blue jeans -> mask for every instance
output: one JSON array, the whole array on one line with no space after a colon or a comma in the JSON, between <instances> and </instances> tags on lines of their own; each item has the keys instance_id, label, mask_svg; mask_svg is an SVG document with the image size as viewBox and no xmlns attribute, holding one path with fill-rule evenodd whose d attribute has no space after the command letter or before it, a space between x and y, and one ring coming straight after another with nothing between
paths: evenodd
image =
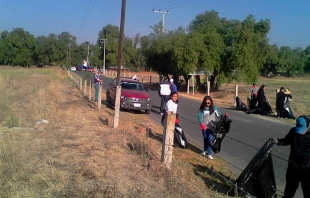
<instances>
[{"instance_id":1,"label":"blue jeans","mask_svg":"<svg viewBox=\"0 0 310 198\"><path fill-rule=\"evenodd\" d=\"M208 129L204 130L202 130L202 133L204 141L204 151L207 151L207 155L211 155L212 153L212 147L210 143L213 138L212 132Z\"/></svg>"},{"instance_id":2,"label":"blue jeans","mask_svg":"<svg viewBox=\"0 0 310 198\"><path fill-rule=\"evenodd\" d=\"M96 85L94 86L95 90L95 102L98 102L98 97L99 89L99 85Z\"/></svg>"}]
</instances>

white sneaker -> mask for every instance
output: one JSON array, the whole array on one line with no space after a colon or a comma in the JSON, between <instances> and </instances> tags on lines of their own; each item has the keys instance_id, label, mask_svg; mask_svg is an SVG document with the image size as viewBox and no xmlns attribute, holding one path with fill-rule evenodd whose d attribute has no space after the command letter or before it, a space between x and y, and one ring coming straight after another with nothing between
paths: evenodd
<instances>
[{"instance_id":1,"label":"white sneaker","mask_svg":"<svg viewBox=\"0 0 310 198\"><path fill-rule=\"evenodd\" d=\"M206 157L211 160L215 159L213 158L212 155L207 155Z\"/></svg>"},{"instance_id":2,"label":"white sneaker","mask_svg":"<svg viewBox=\"0 0 310 198\"><path fill-rule=\"evenodd\" d=\"M208 153L205 151L204 151L200 154L203 156L204 156Z\"/></svg>"},{"instance_id":3,"label":"white sneaker","mask_svg":"<svg viewBox=\"0 0 310 198\"><path fill-rule=\"evenodd\" d=\"M163 113L160 113L160 115L163 115Z\"/></svg>"}]
</instances>

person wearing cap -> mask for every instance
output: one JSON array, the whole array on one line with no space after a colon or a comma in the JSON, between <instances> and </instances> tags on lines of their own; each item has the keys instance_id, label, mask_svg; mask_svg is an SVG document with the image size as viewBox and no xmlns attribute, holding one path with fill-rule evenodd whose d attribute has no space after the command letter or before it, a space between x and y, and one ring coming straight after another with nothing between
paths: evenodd
<instances>
[{"instance_id":1,"label":"person wearing cap","mask_svg":"<svg viewBox=\"0 0 310 198\"><path fill-rule=\"evenodd\" d=\"M278 118L283 118L283 114L284 104L285 100L284 87L281 87L279 92L277 94L276 102L276 106L277 114Z\"/></svg>"},{"instance_id":2,"label":"person wearing cap","mask_svg":"<svg viewBox=\"0 0 310 198\"><path fill-rule=\"evenodd\" d=\"M310 198L310 141L309 122L309 118L303 115L296 119L296 126L290 129L289 133L282 139L271 138L272 142L276 144L282 146L290 145L290 150L289 161L287 170L286 175L286 185L283 198L289 198L294 197L296 191L299 185L300 181L303 192L305 198Z\"/></svg>"},{"instance_id":3,"label":"person wearing cap","mask_svg":"<svg viewBox=\"0 0 310 198\"><path fill-rule=\"evenodd\" d=\"M174 80L172 77L170 80L170 87L171 93L176 92L177 92L177 87L175 83L174 84Z\"/></svg>"}]
</instances>

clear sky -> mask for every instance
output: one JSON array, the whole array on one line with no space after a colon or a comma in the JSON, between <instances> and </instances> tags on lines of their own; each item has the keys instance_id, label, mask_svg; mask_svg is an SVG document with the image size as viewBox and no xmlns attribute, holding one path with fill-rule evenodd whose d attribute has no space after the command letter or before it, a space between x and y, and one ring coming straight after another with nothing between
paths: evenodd
<instances>
[{"instance_id":1,"label":"clear sky","mask_svg":"<svg viewBox=\"0 0 310 198\"><path fill-rule=\"evenodd\" d=\"M152 9L165 11L169 10L169 14L165 14L165 29L169 30L173 30L180 26L187 27L197 14L212 10L219 12L220 17L225 17L229 19L243 20L250 14L254 15L256 21L267 18L271 20L271 30L268 36L270 40L270 44L276 44L280 46L300 47L304 48L310 45L310 0L127 0L125 27L125 35L132 38L137 32L141 35L147 35L152 31L149 27L162 21L162 14L157 13L153 13ZM10 31L14 28L21 27L35 36L46 35L53 33L57 34L66 31L77 37L77 43L88 41L94 44L98 38L99 29L109 24L120 26L121 0L0 0L0 31L6 30Z\"/></svg>"}]
</instances>

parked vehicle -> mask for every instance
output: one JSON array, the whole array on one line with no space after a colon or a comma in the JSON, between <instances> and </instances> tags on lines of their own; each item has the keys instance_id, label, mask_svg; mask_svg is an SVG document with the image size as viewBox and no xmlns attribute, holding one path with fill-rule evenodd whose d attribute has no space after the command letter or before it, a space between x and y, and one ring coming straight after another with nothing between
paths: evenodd
<instances>
[{"instance_id":1,"label":"parked vehicle","mask_svg":"<svg viewBox=\"0 0 310 198\"><path fill-rule=\"evenodd\" d=\"M134 80L130 78L121 78L121 87L120 108L122 109L143 110L144 110L146 114L150 114L151 108L151 98L148 92L149 90L150 89L145 89L142 83L136 80ZM115 100L116 92L116 85L117 79L115 78L108 86L106 92L106 98L108 105L110 105L114 104Z\"/></svg>"},{"instance_id":2,"label":"parked vehicle","mask_svg":"<svg viewBox=\"0 0 310 198\"><path fill-rule=\"evenodd\" d=\"M94 69L90 67L88 69L89 72L94 72Z\"/></svg>"},{"instance_id":3,"label":"parked vehicle","mask_svg":"<svg viewBox=\"0 0 310 198\"><path fill-rule=\"evenodd\" d=\"M76 71L76 67L71 67L71 71Z\"/></svg>"}]
</instances>

